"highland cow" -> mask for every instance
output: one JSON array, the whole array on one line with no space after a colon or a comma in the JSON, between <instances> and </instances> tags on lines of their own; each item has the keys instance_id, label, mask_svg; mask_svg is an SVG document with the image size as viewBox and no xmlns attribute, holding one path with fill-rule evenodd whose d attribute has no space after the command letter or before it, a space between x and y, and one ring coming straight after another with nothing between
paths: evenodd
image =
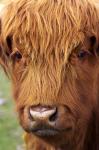
<instances>
[{"instance_id":1,"label":"highland cow","mask_svg":"<svg viewBox=\"0 0 99 150\"><path fill-rule=\"evenodd\" d=\"M99 150L99 16L98 1L96 4L95 0L14 0L4 7L1 17L0 30L0 62L4 70L11 80L13 88L13 95L16 103L16 107L21 125L26 132L25 139L27 150Z\"/></svg>"}]
</instances>

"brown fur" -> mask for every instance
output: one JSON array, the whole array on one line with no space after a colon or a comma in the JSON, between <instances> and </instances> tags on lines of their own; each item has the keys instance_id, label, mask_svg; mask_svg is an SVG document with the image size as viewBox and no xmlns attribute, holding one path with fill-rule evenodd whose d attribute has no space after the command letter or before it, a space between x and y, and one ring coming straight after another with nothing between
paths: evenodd
<instances>
[{"instance_id":1,"label":"brown fur","mask_svg":"<svg viewBox=\"0 0 99 150\"><path fill-rule=\"evenodd\" d=\"M99 115L98 111L99 95L98 93L99 89L99 76L99 58L98 54L99 34L99 18L97 5L94 0L15 0L7 5L1 18L1 35L0 62L3 67L12 80L14 98L16 102L16 106L19 116L21 125L26 129L29 123L29 121L25 108L28 108L29 106L41 104L48 105L58 105L56 106L64 105L69 108L71 113L66 115L62 111L60 106L60 110L63 114L63 123L65 127L72 123L73 132L68 132L64 131L61 136L53 138L40 139L30 133L27 133L25 138L27 146L27 150L99 150L99 141L98 143L99 135L99 124ZM80 60L77 55L81 49L84 49L88 54L84 59ZM22 54L22 60L17 60L14 56L17 50ZM60 123L60 128L62 125Z\"/></svg>"}]
</instances>

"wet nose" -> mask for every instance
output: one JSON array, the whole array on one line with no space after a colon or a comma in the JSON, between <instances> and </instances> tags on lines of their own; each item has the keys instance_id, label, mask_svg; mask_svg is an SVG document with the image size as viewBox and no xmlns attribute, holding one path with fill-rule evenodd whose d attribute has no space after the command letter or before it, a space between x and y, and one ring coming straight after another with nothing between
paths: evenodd
<instances>
[{"instance_id":1,"label":"wet nose","mask_svg":"<svg viewBox=\"0 0 99 150\"><path fill-rule=\"evenodd\" d=\"M49 122L55 121L57 114L57 108L56 107L48 106L43 106L39 105L37 106L32 106L30 109L30 115L34 121L51 121Z\"/></svg>"}]
</instances>

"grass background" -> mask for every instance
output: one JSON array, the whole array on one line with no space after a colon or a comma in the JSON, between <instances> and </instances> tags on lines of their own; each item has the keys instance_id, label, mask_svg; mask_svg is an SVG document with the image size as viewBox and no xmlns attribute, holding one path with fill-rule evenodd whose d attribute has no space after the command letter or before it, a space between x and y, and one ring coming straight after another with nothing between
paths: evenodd
<instances>
[{"instance_id":1,"label":"grass background","mask_svg":"<svg viewBox=\"0 0 99 150\"><path fill-rule=\"evenodd\" d=\"M22 150L23 141L22 136L23 132L18 122L17 115L15 111L15 105L13 99L11 95L11 87L10 82L5 75L2 69L0 67L0 99L5 103L1 105L0 106L0 150ZM0 3L3 2L3 0L0 0ZM5 3L7 1L5 0L4 0Z\"/></svg>"},{"instance_id":2,"label":"grass background","mask_svg":"<svg viewBox=\"0 0 99 150\"><path fill-rule=\"evenodd\" d=\"M10 93L11 89L10 83L4 74L4 73L0 68L0 100L1 98L4 102L4 104L2 105L0 105L0 150L21 150L22 140L22 130L19 125L18 122L17 116L14 108L15 105L13 101L12 100L11 91Z\"/></svg>"}]
</instances>

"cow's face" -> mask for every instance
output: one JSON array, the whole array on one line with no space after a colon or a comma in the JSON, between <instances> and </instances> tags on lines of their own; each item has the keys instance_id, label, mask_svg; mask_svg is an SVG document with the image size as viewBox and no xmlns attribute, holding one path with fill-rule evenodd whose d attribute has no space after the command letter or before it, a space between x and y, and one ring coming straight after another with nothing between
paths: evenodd
<instances>
[{"instance_id":1,"label":"cow's face","mask_svg":"<svg viewBox=\"0 0 99 150\"><path fill-rule=\"evenodd\" d=\"M65 65L60 63L55 64L54 59L52 64L48 64L47 60L44 60L38 55L36 62L32 65L31 56L24 57L20 51L15 52L12 57L13 61L14 61L12 75L13 73L13 82L14 98L15 98L21 124L25 130L41 137L48 137L52 136L51 140L52 143L54 138L56 138L56 142L61 137L63 137L63 141L62 140L59 142L64 142L68 141L74 138L76 132L81 132L78 138L81 136L85 136L86 132L84 133L83 131L87 130L87 127L90 126L90 120L92 120L93 112L95 109L97 103L98 91L98 76L99 72L98 67L99 62L97 54L96 44L96 40L94 36L85 38L84 42L79 44L68 57L68 60ZM38 65L38 61L42 60L40 65ZM50 57L54 57L52 53ZM65 136L65 141L64 140Z\"/></svg>"},{"instance_id":2,"label":"cow's face","mask_svg":"<svg viewBox=\"0 0 99 150\"><path fill-rule=\"evenodd\" d=\"M58 145L63 144L68 144L71 140L79 141L82 136L82 143L84 138L91 120L92 120L93 113L97 104L98 88L98 77L99 71L98 67L99 63L98 56L98 41L96 33L97 29L98 28L94 29L97 23L93 20L92 26L86 23L86 20L89 21L95 18L97 13L92 16L89 15L90 20L88 20L88 16L82 14L82 19L79 18L78 13L74 10L76 17L72 16L70 17L71 10L68 7L66 11L57 3L55 3L55 7L47 2L46 1L46 5L40 4L34 5L34 12L29 4L24 3L24 5L16 3L8 6L7 11L2 19L1 42L0 57L1 55L1 63L5 69L10 75L12 79L14 98L16 102L16 106L18 111L20 122L23 127L27 132L32 133L45 139L52 143L54 138L54 144ZM55 14L50 12L49 13L50 9L46 10L46 14L43 12L45 6L50 8L52 6L53 10L57 10ZM64 12L62 11L57 14L58 10L61 10L62 8ZM19 9L19 4L22 5L21 9ZM77 139L74 138L79 132ZM92 33L91 30L96 30ZM91 10L89 8L89 13ZM61 141L59 140L61 136ZM25 10L25 6L27 9ZM80 12L80 5L79 10Z\"/></svg>"}]
</instances>

